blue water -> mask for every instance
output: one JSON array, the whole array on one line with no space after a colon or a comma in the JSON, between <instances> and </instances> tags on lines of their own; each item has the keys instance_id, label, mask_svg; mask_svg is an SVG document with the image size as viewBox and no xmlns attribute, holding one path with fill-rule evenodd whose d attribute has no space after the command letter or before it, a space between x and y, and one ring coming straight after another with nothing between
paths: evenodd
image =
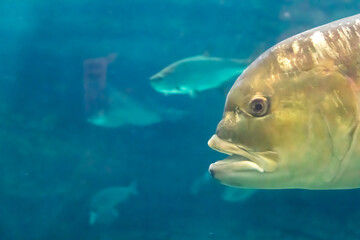
<instances>
[{"instance_id":1,"label":"blue water","mask_svg":"<svg viewBox=\"0 0 360 240\"><path fill-rule=\"evenodd\" d=\"M213 56L228 58L243 58L254 57L281 40L315 26L358 13L360 9L360 1L311 0L303 1L280 0L276 1L256 0L107 0L40 0L26 1L2 0L0 6L0 239L61 240L98 240L139 239L143 240L264 239L360 239L360 190L334 191L277 190L260 190L244 201L230 202L222 199L223 186L212 180L202 185L196 194L191 193L191 186L207 171L209 164L224 157L206 146L221 118L225 99L223 92L213 89L200 93L195 99L185 95L164 96L149 85L149 77L174 61L206 52ZM86 81L84 77L84 60L102 58L115 53L116 59L107 66L106 82L141 103L168 109L172 108L186 112L185 117L143 126L128 125L112 128L97 127L86 120L88 114L87 105L98 108L96 96L90 103L86 97ZM127 186L135 180L137 184L138 195L133 195L116 206L119 216L111 222L89 225L91 199L100 191L112 186Z\"/></svg>"}]
</instances>

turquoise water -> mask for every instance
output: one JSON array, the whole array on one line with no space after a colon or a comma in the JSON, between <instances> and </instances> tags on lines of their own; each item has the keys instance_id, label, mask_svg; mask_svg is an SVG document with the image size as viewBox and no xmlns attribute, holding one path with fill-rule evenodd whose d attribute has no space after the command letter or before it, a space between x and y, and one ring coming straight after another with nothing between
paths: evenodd
<instances>
[{"instance_id":1,"label":"turquoise water","mask_svg":"<svg viewBox=\"0 0 360 240\"><path fill-rule=\"evenodd\" d=\"M319 25L358 13L360 9L360 1L310 0L305 1L225 0L107 0L60 0L48 1L42 0L26 1L2 0L0 4L0 204L0 240L27 239L31 240L60 239L108 240L127 239L156 240L251 239L360 239L360 194L359 190L333 191L273 190L233 193L209 177L207 170L211 163L224 157L207 146L208 139L214 134L217 124L221 118L226 95L223 89L212 89L198 93L193 97L186 95L165 95L154 90L148 78L171 63L189 57L202 54L224 58L254 58L276 43L295 34ZM90 221L91 211L98 211L95 222Z\"/></svg>"}]
</instances>

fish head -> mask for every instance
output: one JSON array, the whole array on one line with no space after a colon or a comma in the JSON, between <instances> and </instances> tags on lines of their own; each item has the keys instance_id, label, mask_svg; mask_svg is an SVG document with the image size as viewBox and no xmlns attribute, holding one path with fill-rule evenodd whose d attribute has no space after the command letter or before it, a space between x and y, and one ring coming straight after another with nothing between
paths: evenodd
<instances>
[{"instance_id":1,"label":"fish head","mask_svg":"<svg viewBox=\"0 0 360 240\"><path fill-rule=\"evenodd\" d=\"M153 88L157 91L166 94L181 94L184 92L181 88L178 83L181 79L181 76L176 72L177 66L178 65L172 64L159 72L150 77L150 83Z\"/></svg>"},{"instance_id":2,"label":"fish head","mask_svg":"<svg viewBox=\"0 0 360 240\"><path fill-rule=\"evenodd\" d=\"M278 61L278 52L266 52L250 65L236 81L228 94L222 119L217 127L216 134L209 140L208 145L215 150L230 155L227 159L213 163L209 166L209 171L213 177L226 185L240 187L264 189L275 189L294 188L317 189L331 188L332 182L336 180L339 169L339 164L351 145L351 135L354 131L355 118L348 113L357 111L352 91L346 84L342 76L334 69L323 67L312 67L304 71L284 71Z\"/></svg>"},{"instance_id":3,"label":"fish head","mask_svg":"<svg viewBox=\"0 0 360 240\"><path fill-rule=\"evenodd\" d=\"M164 81L162 80L166 77L160 72L156 74L155 74L149 78L151 83L152 84L156 84L158 82Z\"/></svg>"}]
</instances>

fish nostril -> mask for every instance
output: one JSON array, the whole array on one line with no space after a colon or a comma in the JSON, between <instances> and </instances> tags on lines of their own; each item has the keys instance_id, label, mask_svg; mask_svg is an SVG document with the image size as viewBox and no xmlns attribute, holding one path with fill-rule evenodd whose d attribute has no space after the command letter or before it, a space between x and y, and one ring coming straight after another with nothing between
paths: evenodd
<instances>
[{"instance_id":1,"label":"fish nostril","mask_svg":"<svg viewBox=\"0 0 360 240\"><path fill-rule=\"evenodd\" d=\"M216 131L216 134L219 138L224 139L232 139L233 135L233 131L232 126L233 125L229 124L229 121L223 120L218 124Z\"/></svg>"},{"instance_id":2,"label":"fish nostril","mask_svg":"<svg viewBox=\"0 0 360 240\"><path fill-rule=\"evenodd\" d=\"M221 139L232 139L233 135L233 132L223 127L221 127L216 130L216 135Z\"/></svg>"}]
</instances>

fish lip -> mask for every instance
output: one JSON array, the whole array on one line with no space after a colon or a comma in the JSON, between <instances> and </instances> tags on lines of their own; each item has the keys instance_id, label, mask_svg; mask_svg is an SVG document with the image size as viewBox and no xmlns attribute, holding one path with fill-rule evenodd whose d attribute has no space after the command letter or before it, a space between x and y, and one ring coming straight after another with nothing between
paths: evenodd
<instances>
[{"instance_id":1,"label":"fish lip","mask_svg":"<svg viewBox=\"0 0 360 240\"><path fill-rule=\"evenodd\" d=\"M275 171L277 167L277 163L273 160L265 157L261 155L261 152L255 152L240 145L229 142L220 138L216 134L212 136L208 142L209 147L217 151L231 156L226 159L221 160L211 164L209 170L212 168L223 165L240 164L239 162L243 162L243 165L247 164L247 170L254 170L263 173L267 173ZM275 154L277 153L268 151L267 153L271 153ZM229 159L234 160L229 162Z\"/></svg>"}]
</instances>

